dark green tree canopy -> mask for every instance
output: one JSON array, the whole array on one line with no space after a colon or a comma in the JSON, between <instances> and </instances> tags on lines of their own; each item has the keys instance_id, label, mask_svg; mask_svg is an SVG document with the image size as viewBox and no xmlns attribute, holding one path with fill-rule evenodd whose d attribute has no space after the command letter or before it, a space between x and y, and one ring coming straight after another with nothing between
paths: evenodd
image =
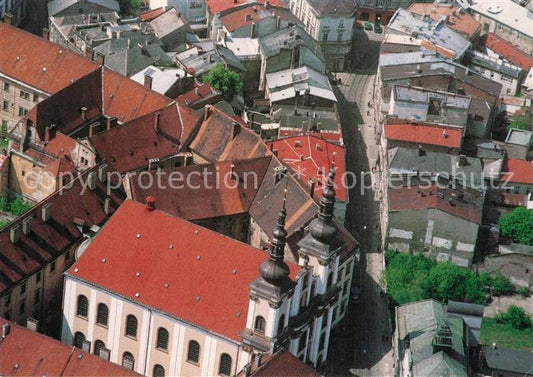
<instances>
[{"instance_id":1,"label":"dark green tree canopy","mask_svg":"<svg viewBox=\"0 0 533 377\"><path fill-rule=\"evenodd\" d=\"M203 81L208 83L214 88L218 90L222 93L224 100L230 102L234 97L237 94L242 90L243 84L238 73L232 70L227 68L222 64L218 64L214 67L204 76Z\"/></svg>"},{"instance_id":2,"label":"dark green tree canopy","mask_svg":"<svg viewBox=\"0 0 533 377\"><path fill-rule=\"evenodd\" d=\"M516 209L500 217L500 226L501 234L512 239L514 242L527 245L533 246L533 211L522 207L517 207Z\"/></svg>"}]
</instances>

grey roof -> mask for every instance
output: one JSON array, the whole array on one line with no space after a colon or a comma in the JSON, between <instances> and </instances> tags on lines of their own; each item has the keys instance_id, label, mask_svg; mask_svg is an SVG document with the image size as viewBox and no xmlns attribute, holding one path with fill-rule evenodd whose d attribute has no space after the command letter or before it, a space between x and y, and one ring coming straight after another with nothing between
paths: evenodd
<instances>
[{"instance_id":1,"label":"grey roof","mask_svg":"<svg viewBox=\"0 0 533 377\"><path fill-rule=\"evenodd\" d=\"M307 0L308 4L315 9L319 16L324 15L349 15L353 14L356 9L356 5L355 0Z\"/></svg>"},{"instance_id":2,"label":"grey roof","mask_svg":"<svg viewBox=\"0 0 533 377\"><path fill-rule=\"evenodd\" d=\"M299 25L294 25L270 34L259 39L259 45L266 57L270 57L279 54L281 48L285 48L297 43L302 44L315 54L320 60L325 61L324 55L318 43Z\"/></svg>"},{"instance_id":3,"label":"grey roof","mask_svg":"<svg viewBox=\"0 0 533 377\"><path fill-rule=\"evenodd\" d=\"M528 147L532 144L533 136L533 132L531 131L523 130L514 128L510 128L508 132L506 139L506 143L514 144Z\"/></svg>"},{"instance_id":4,"label":"grey roof","mask_svg":"<svg viewBox=\"0 0 533 377\"><path fill-rule=\"evenodd\" d=\"M391 66L411 64L427 63L432 62L443 61L447 61L449 60L435 52L429 51L416 51L414 52L399 53L381 54L379 57L379 63L380 67L387 66Z\"/></svg>"},{"instance_id":5,"label":"grey roof","mask_svg":"<svg viewBox=\"0 0 533 377\"><path fill-rule=\"evenodd\" d=\"M335 132L340 130L340 121L336 112L328 108L322 108L300 107L296 110L297 114L296 115L294 106L285 106L282 105L274 107L272 115L273 120L280 123L280 128L285 128L308 129L320 123L322 131L331 131Z\"/></svg>"},{"instance_id":6,"label":"grey roof","mask_svg":"<svg viewBox=\"0 0 533 377\"><path fill-rule=\"evenodd\" d=\"M469 97L458 95L451 93L416 87L398 85L394 85L394 96L395 100L404 101L412 101L425 103L429 103L431 98L437 98L443 100L443 106L465 109L469 109L471 99Z\"/></svg>"},{"instance_id":7,"label":"grey roof","mask_svg":"<svg viewBox=\"0 0 533 377\"><path fill-rule=\"evenodd\" d=\"M233 53L232 51L221 46L216 46L216 48L200 54L196 47L185 51L180 54L176 55L176 58L184 68L194 68L196 76L200 76L208 72L219 63L225 64L232 68L242 71L247 71L244 66Z\"/></svg>"},{"instance_id":8,"label":"grey roof","mask_svg":"<svg viewBox=\"0 0 533 377\"><path fill-rule=\"evenodd\" d=\"M411 36L416 39L420 39L427 40L434 44L454 52L456 58L462 57L472 44L469 41L456 32L446 26L443 20L434 21L429 17L421 17L401 8L395 12L388 25L387 29L401 34Z\"/></svg>"},{"instance_id":9,"label":"grey roof","mask_svg":"<svg viewBox=\"0 0 533 377\"><path fill-rule=\"evenodd\" d=\"M152 20L150 23L156 36L161 39L170 34L176 30L182 27L186 27L187 23L179 16L177 9L173 7L169 9L169 10Z\"/></svg>"},{"instance_id":10,"label":"grey roof","mask_svg":"<svg viewBox=\"0 0 533 377\"><path fill-rule=\"evenodd\" d=\"M483 185L481 161L477 158L467 157L467 166L458 166L459 156L452 155L427 151L420 157L419 150L415 149L397 147L388 150L389 160L390 172L394 174L404 174L415 175L419 172L423 172L447 175L451 178L454 177L460 179L465 178L465 186L481 190Z\"/></svg>"},{"instance_id":11,"label":"grey roof","mask_svg":"<svg viewBox=\"0 0 533 377\"><path fill-rule=\"evenodd\" d=\"M404 349L399 350L402 355L408 347L412 355L413 376L466 376L465 351L463 343L464 325L463 320L459 318L448 317L445 312L444 305L434 300L426 300L403 305L397 308L397 318L399 342ZM451 331L451 347L444 355L438 355L444 351L434 352L433 343L438 327L447 325Z\"/></svg>"},{"instance_id":12,"label":"grey roof","mask_svg":"<svg viewBox=\"0 0 533 377\"><path fill-rule=\"evenodd\" d=\"M471 64L474 65L504 74L513 78L518 79L522 71L521 67L517 67L505 62L501 59L491 58L490 56L477 51L471 51Z\"/></svg>"},{"instance_id":13,"label":"grey roof","mask_svg":"<svg viewBox=\"0 0 533 377\"><path fill-rule=\"evenodd\" d=\"M48 11L48 16L50 17L55 15L75 4L79 2L89 2L109 9L115 11L120 12L120 7L118 1L114 0L53 0L47 3Z\"/></svg>"},{"instance_id":14,"label":"grey roof","mask_svg":"<svg viewBox=\"0 0 533 377\"><path fill-rule=\"evenodd\" d=\"M485 357L489 368L512 372L523 374L530 373L533 371L533 353L528 351L520 350L499 348L485 347Z\"/></svg>"},{"instance_id":15,"label":"grey roof","mask_svg":"<svg viewBox=\"0 0 533 377\"><path fill-rule=\"evenodd\" d=\"M482 318L483 316L485 307L483 305L461 302L449 300L448 304L446 309L447 313L465 314L466 315L476 316Z\"/></svg>"},{"instance_id":16,"label":"grey roof","mask_svg":"<svg viewBox=\"0 0 533 377\"><path fill-rule=\"evenodd\" d=\"M499 97L502 85L501 84L484 77L461 65L450 61L440 61L431 63L409 64L398 66L385 66L380 69L383 82L413 77L436 76L449 75L460 81L462 81L494 96Z\"/></svg>"}]
</instances>

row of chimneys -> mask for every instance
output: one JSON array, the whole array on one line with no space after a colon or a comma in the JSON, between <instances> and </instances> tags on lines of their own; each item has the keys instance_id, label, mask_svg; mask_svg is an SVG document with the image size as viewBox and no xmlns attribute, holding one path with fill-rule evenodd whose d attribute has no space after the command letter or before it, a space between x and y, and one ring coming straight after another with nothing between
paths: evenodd
<instances>
[{"instance_id":1,"label":"row of chimneys","mask_svg":"<svg viewBox=\"0 0 533 377\"><path fill-rule=\"evenodd\" d=\"M30 234L33 214L31 214L23 219L21 224L16 224L10 227L10 240L13 244L17 243L21 236L21 232L25 235ZM96 181L97 177L103 184L107 179L107 164L104 163L100 165L97 172L93 171L88 174L87 179L87 186L90 190L94 190L96 187ZM41 218L43 222L47 222L51 217L52 203L48 202L41 206ZM110 198L106 198L104 202L104 213L107 215L110 211Z\"/></svg>"}]
</instances>

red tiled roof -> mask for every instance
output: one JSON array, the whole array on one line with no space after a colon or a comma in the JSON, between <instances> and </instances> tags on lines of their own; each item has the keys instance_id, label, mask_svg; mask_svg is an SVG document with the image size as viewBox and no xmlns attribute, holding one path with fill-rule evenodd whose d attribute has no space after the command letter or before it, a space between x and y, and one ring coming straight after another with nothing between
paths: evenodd
<instances>
[{"instance_id":1,"label":"red tiled roof","mask_svg":"<svg viewBox=\"0 0 533 377\"><path fill-rule=\"evenodd\" d=\"M282 350L265 360L268 356L267 355L263 356L263 364L256 370L252 370L249 376L256 377L275 377L286 376L311 377L323 377L320 373L293 355L287 350ZM239 377L243 377L243 375L239 373Z\"/></svg>"},{"instance_id":2,"label":"red tiled roof","mask_svg":"<svg viewBox=\"0 0 533 377\"><path fill-rule=\"evenodd\" d=\"M77 262L66 273L132 300L156 309L235 341L240 342L240 332L245 328L249 301L249 283L259 276L258 267L269 256L259 250L199 226L157 210L151 211L144 205L127 200L106 224ZM289 263L292 280L296 277L301 267ZM107 259L105 264L101 262L102 258Z\"/></svg>"},{"instance_id":3,"label":"red tiled roof","mask_svg":"<svg viewBox=\"0 0 533 377\"><path fill-rule=\"evenodd\" d=\"M250 0L206 0L207 8L210 14L216 14L228 9L240 6L247 4L251 2ZM285 8L287 7L287 4L280 0L253 0L257 3L263 4L268 1L270 5Z\"/></svg>"},{"instance_id":4,"label":"red tiled roof","mask_svg":"<svg viewBox=\"0 0 533 377\"><path fill-rule=\"evenodd\" d=\"M21 82L50 94L55 93L98 68L98 66L87 59L63 47L24 31L0 22L0 32L1 38L0 51L0 72Z\"/></svg>"},{"instance_id":5,"label":"red tiled roof","mask_svg":"<svg viewBox=\"0 0 533 377\"><path fill-rule=\"evenodd\" d=\"M144 22L149 21L150 21L155 18L164 13L165 13L165 9L164 7L160 7L155 9L144 12L140 15L140 20Z\"/></svg>"},{"instance_id":6,"label":"red tiled roof","mask_svg":"<svg viewBox=\"0 0 533 377\"><path fill-rule=\"evenodd\" d=\"M342 139L342 133L324 132L320 132L316 134L316 135L328 141L336 143L340 143ZM299 130L294 130L280 129L279 136L280 134L280 138L290 137L297 136L301 136L303 131ZM315 133L311 133L311 134L315 134Z\"/></svg>"},{"instance_id":7,"label":"red tiled roof","mask_svg":"<svg viewBox=\"0 0 533 377\"><path fill-rule=\"evenodd\" d=\"M181 108L182 121L184 114L192 119L186 118L183 128L180 119L177 104L173 104L155 112L150 113L104 132L92 136L90 140L100 157L110 161L119 172L123 173L147 166L149 159L156 158L162 159L178 153L180 148L183 129L190 133L201 117L190 110ZM156 113L159 113L158 133L155 131Z\"/></svg>"},{"instance_id":8,"label":"red tiled roof","mask_svg":"<svg viewBox=\"0 0 533 377\"><path fill-rule=\"evenodd\" d=\"M17 375L24 376L122 376L139 376L139 374L103 359L62 343L56 340L0 318L0 325L9 324L10 332L0 343L0 375L9 376Z\"/></svg>"},{"instance_id":9,"label":"red tiled roof","mask_svg":"<svg viewBox=\"0 0 533 377\"><path fill-rule=\"evenodd\" d=\"M533 162L511 158L507 158L504 163L502 170L501 180L504 181L518 183L533 184Z\"/></svg>"},{"instance_id":10,"label":"red tiled roof","mask_svg":"<svg viewBox=\"0 0 533 377\"><path fill-rule=\"evenodd\" d=\"M161 188L157 185L147 188L135 177L131 177L130 185L133 197L136 201L143 202L147 196L157 197L157 208L161 210L189 221L247 213L251 205L263 177L266 173L271 157L218 162L212 164L196 165L150 172L155 183L157 174L163 178ZM180 182L172 183L175 188L169 185L168 178L172 174L183 177ZM231 180L231 165L233 165L235 174L243 180ZM253 177L257 177L254 183Z\"/></svg>"},{"instance_id":11,"label":"red tiled roof","mask_svg":"<svg viewBox=\"0 0 533 377\"><path fill-rule=\"evenodd\" d=\"M232 32L253 22L257 22L265 18L265 11L269 12L270 17L274 17L278 15L284 19L287 19L296 23L300 23L300 21L286 8L282 10L272 7L264 8L266 7L262 4L255 3L255 4L243 7L220 17L220 22L225 26L228 31Z\"/></svg>"},{"instance_id":12,"label":"red tiled roof","mask_svg":"<svg viewBox=\"0 0 533 377\"><path fill-rule=\"evenodd\" d=\"M59 256L68 247L79 240L83 236L73 221L75 217L85 220L89 226L102 224L108 216L104 212L104 202L106 198L106 185L97 179L97 186L96 190L90 190L83 186L80 180L86 182L88 172L97 171L97 167L87 171L72 183L71 187L67 186L44 200L34 207L26 214L20 217L11 224L0 230L0 281L0 292L8 289L19 281L34 273L45 265ZM14 245L10 240L10 230L13 225L22 223L22 219L26 217L33 212L33 218L31 226L32 232L27 236L21 233L19 241ZM51 220L43 222L41 216L42 207L51 202ZM111 214L121 202L121 198L111 193Z\"/></svg>"},{"instance_id":13,"label":"red tiled roof","mask_svg":"<svg viewBox=\"0 0 533 377\"><path fill-rule=\"evenodd\" d=\"M387 139L391 140L406 141L418 144L424 144L449 147L452 148L460 148L462 140L462 130L460 129L421 124L401 123L399 124L385 124L385 135Z\"/></svg>"},{"instance_id":14,"label":"red tiled roof","mask_svg":"<svg viewBox=\"0 0 533 377\"><path fill-rule=\"evenodd\" d=\"M230 116L210 105L205 109L208 113L207 120L203 121L196 136L189 146L191 150L209 162L227 160L242 159L267 156L271 154L262 139L252 131L242 126ZM238 123L235 127L233 123Z\"/></svg>"},{"instance_id":15,"label":"red tiled roof","mask_svg":"<svg viewBox=\"0 0 533 377\"><path fill-rule=\"evenodd\" d=\"M266 143L271 150L277 150L277 155L280 160L294 172L294 176L298 178L306 188L310 188L308 183L311 178L315 183L314 196L318 198L321 197L323 186L332 162L335 161L336 177L335 175L336 195L337 199L346 203L347 199L346 189L343 180L345 177L345 165L344 148L320 138L312 135L307 135L303 136L296 136L284 139L280 139ZM318 168L323 172L320 176L318 173ZM318 144L321 148L316 148Z\"/></svg>"},{"instance_id":16,"label":"red tiled roof","mask_svg":"<svg viewBox=\"0 0 533 377\"><path fill-rule=\"evenodd\" d=\"M533 58L530 57L522 51L508 42L502 38L492 33L488 33L484 36L485 40L485 46L488 48L501 55L513 64L521 67L524 71L529 72L529 71L533 65Z\"/></svg>"},{"instance_id":17,"label":"red tiled roof","mask_svg":"<svg viewBox=\"0 0 533 377\"><path fill-rule=\"evenodd\" d=\"M48 153L59 157L63 157L66 155L70 155L73 150L75 149L76 145L76 141L70 137L58 131L53 138L48 141L45 145L44 150Z\"/></svg>"},{"instance_id":18,"label":"red tiled roof","mask_svg":"<svg viewBox=\"0 0 533 377\"><path fill-rule=\"evenodd\" d=\"M445 23L446 26L455 31L470 39L480 32L481 24L473 17L462 9L457 7L439 6L432 3L412 3L407 10L418 15L427 15L434 21L438 21L441 17L445 16L449 17Z\"/></svg>"},{"instance_id":19,"label":"red tiled roof","mask_svg":"<svg viewBox=\"0 0 533 377\"><path fill-rule=\"evenodd\" d=\"M213 96L214 97L220 95L220 93L211 87L209 83L199 84L195 83L195 87L191 90L178 96L176 99L177 102L185 106L189 106L194 105L195 102L202 100L209 96Z\"/></svg>"},{"instance_id":20,"label":"red tiled roof","mask_svg":"<svg viewBox=\"0 0 533 377\"><path fill-rule=\"evenodd\" d=\"M448 191L440 190L435 184L426 189L415 186L410 187L394 188L389 189L388 193L389 197L389 211L405 211L434 208L477 224L481 224L482 214L482 206L472 202L464 202L459 200L451 199L454 205L450 205L449 200L454 196L450 196ZM439 198L438 192L444 193L443 197Z\"/></svg>"}]
</instances>

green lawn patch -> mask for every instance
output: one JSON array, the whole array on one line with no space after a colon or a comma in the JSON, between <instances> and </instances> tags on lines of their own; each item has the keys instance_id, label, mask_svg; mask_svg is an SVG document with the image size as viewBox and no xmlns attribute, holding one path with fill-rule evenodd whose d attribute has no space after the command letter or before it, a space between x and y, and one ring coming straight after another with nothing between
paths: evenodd
<instances>
[{"instance_id":1,"label":"green lawn patch","mask_svg":"<svg viewBox=\"0 0 533 377\"><path fill-rule=\"evenodd\" d=\"M486 317L482 320L481 335L481 342L488 345L492 345L492 343L496 343L497 347L504 348L519 349L524 350L533 351L533 331L531 328L519 330L514 328L508 324L498 323L496 318Z\"/></svg>"}]
</instances>

